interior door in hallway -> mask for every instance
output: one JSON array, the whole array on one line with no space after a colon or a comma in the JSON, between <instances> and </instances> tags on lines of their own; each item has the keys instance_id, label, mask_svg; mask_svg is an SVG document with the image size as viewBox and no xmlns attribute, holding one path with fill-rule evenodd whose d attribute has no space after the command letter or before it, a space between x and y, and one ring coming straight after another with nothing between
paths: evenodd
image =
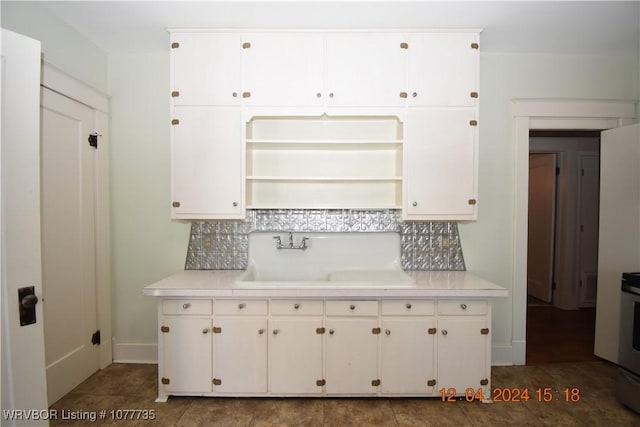
<instances>
[{"instance_id":1,"label":"interior door in hallway","mask_svg":"<svg viewBox=\"0 0 640 427\"><path fill-rule=\"evenodd\" d=\"M556 154L529 154L529 207L528 230L527 293L532 296L546 302L552 302L552 288L554 273L554 255L556 195Z\"/></svg>"},{"instance_id":2,"label":"interior door in hallway","mask_svg":"<svg viewBox=\"0 0 640 427\"><path fill-rule=\"evenodd\" d=\"M41 102L41 182L43 297L46 372L49 403L55 402L100 368L98 347L92 343L92 334L97 330L96 301L95 178L95 149L89 145L88 138L95 129L95 111L87 106L43 87Z\"/></svg>"}]
</instances>

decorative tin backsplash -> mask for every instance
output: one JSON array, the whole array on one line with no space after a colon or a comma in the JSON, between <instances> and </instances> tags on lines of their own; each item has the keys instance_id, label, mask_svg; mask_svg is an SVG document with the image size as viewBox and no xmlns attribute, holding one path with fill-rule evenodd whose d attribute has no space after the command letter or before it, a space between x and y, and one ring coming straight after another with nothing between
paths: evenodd
<instances>
[{"instance_id":1,"label":"decorative tin backsplash","mask_svg":"<svg viewBox=\"0 0 640 427\"><path fill-rule=\"evenodd\" d=\"M401 234L402 267L406 270L452 270L465 271L465 265L457 226L456 222L403 222L399 210L368 211L341 209L314 209L310 210L249 210L244 221L201 221L192 223L185 269L189 270L228 269L243 270L247 268L248 258L248 234L254 231L293 232L397 232Z\"/></svg>"}]
</instances>

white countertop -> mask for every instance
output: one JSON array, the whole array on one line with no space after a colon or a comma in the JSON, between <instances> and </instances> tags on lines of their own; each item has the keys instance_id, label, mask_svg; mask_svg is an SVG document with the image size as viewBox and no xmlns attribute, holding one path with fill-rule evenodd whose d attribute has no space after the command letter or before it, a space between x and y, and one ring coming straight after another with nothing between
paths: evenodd
<instances>
[{"instance_id":1,"label":"white countertop","mask_svg":"<svg viewBox=\"0 0 640 427\"><path fill-rule=\"evenodd\" d=\"M297 298L301 297L334 298L354 297L358 298L403 297L471 297L480 298L508 296L508 291L504 288L467 272L449 271L407 271L406 273L415 280L415 284L401 286L358 283L340 284L328 282L298 283L263 283L244 286L237 284L236 280L245 271L233 270L183 270L144 288L143 294L148 296L165 297L226 297Z\"/></svg>"}]
</instances>

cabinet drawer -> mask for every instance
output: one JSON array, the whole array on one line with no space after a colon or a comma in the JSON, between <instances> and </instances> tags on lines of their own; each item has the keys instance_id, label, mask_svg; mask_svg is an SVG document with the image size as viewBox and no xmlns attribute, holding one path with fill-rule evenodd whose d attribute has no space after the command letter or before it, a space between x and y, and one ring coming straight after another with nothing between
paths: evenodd
<instances>
[{"instance_id":1,"label":"cabinet drawer","mask_svg":"<svg viewBox=\"0 0 640 427\"><path fill-rule=\"evenodd\" d=\"M326 312L327 316L378 316L378 301L348 300L346 301L326 301Z\"/></svg>"},{"instance_id":2,"label":"cabinet drawer","mask_svg":"<svg viewBox=\"0 0 640 427\"><path fill-rule=\"evenodd\" d=\"M435 306L434 301L422 301L410 300L408 301L381 301L381 307L382 315L433 315L435 311Z\"/></svg>"},{"instance_id":3,"label":"cabinet drawer","mask_svg":"<svg viewBox=\"0 0 640 427\"><path fill-rule=\"evenodd\" d=\"M450 301L438 301L438 314L443 315L475 315L486 314L488 305L487 301L473 301L454 300Z\"/></svg>"},{"instance_id":4,"label":"cabinet drawer","mask_svg":"<svg viewBox=\"0 0 640 427\"><path fill-rule=\"evenodd\" d=\"M217 315L267 315L267 300L216 300L214 303L214 313Z\"/></svg>"},{"instance_id":5,"label":"cabinet drawer","mask_svg":"<svg viewBox=\"0 0 640 427\"><path fill-rule=\"evenodd\" d=\"M272 315L323 315L323 301L313 300L274 300L270 302L270 311Z\"/></svg>"},{"instance_id":6,"label":"cabinet drawer","mask_svg":"<svg viewBox=\"0 0 640 427\"><path fill-rule=\"evenodd\" d=\"M163 314L168 315L211 315L212 305L211 300L199 300L171 299L169 300L163 300Z\"/></svg>"}]
</instances>

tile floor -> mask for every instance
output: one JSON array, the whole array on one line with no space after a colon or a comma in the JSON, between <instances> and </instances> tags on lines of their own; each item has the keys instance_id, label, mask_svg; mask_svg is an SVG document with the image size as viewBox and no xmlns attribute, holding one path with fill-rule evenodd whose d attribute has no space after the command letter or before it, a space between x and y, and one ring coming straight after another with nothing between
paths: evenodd
<instances>
[{"instance_id":1,"label":"tile floor","mask_svg":"<svg viewBox=\"0 0 640 427\"><path fill-rule=\"evenodd\" d=\"M155 403L157 376L157 365L114 364L96 373L52 406L61 418L64 410L67 414L79 411L106 411L106 417L93 422L89 420L53 420L50 425L115 426L135 426L142 425L167 426L446 426L640 426L640 416L621 405L615 400L615 380L617 367L604 361L592 362L544 364L529 366L494 367L492 371L493 390L528 388L531 399L525 402L496 402L489 404L461 401L446 403L437 398L189 398L171 397L167 403ZM155 411L155 421L118 420L111 417L111 410L137 409ZM548 388L554 399L550 403L539 402L535 392L537 388ZM576 387L579 391L579 402L565 402L563 389Z\"/></svg>"}]
</instances>

